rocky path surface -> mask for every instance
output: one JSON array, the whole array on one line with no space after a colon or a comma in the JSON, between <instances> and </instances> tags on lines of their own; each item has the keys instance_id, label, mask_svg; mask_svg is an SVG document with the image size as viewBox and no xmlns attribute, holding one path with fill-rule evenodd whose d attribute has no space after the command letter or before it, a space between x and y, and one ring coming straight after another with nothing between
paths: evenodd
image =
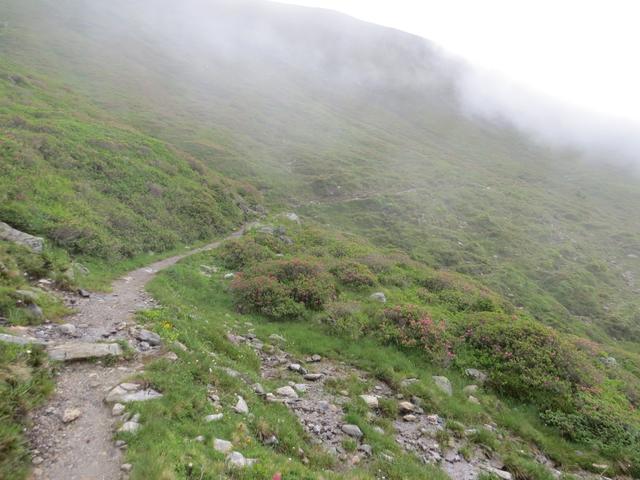
<instances>
[{"instance_id":1,"label":"rocky path surface","mask_svg":"<svg viewBox=\"0 0 640 480\"><path fill-rule=\"evenodd\" d=\"M33 479L60 480L115 480L121 477L121 453L113 442L113 430L117 419L104 402L105 396L112 388L142 369L141 356L159 354L159 339L153 334L135 327L132 319L135 312L153 306L153 300L144 291L145 285L160 271L193 254L216 248L221 241L155 263L131 272L113 283L112 293L84 295L68 299L77 312L66 319L67 323L61 326L48 325L30 329L25 334L44 342L51 358L65 361L58 373L55 392L50 402L32 414L33 427L30 432L34 462ZM115 362L94 359L106 353L112 358L121 354L122 350L118 341L126 341L140 352L131 360L111 365ZM237 237L244 233L244 228L230 236Z\"/></svg>"},{"instance_id":2,"label":"rocky path surface","mask_svg":"<svg viewBox=\"0 0 640 480\"><path fill-rule=\"evenodd\" d=\"M390 426L386 431L377 425L372 428L379 434L392 436L400 448L417 456L423 463L439 466L452 480L474 480L487 473L502 480L513 480L513 475L506 470L501 458L495 453L465 440L473 437L478 428L493 431L503 441L510 441L499 433L496 424L487 424L473 428L465 428L459 437L438 435L444 431L447 421L436 413L427 411L423 408L421 399L414 397L406 398L388 385L374 378L366 372L347 364L315 355L302 359L293 356L281 348L273 350L264 349L264 342L251 333L241 334L230 332L227 337L235 344L245 343L252 347L261 360L261 377L266 381L279 386L268 392L261 384L254 385L254 390L267 401L284 403L296 416L314 443L336 457L339 471L367 461L376 453L388 461L394 461L394 455L392 451L375 452L358 426L346 423L344 406L355 399L345 390L337 390L335 386L356 382L369 385L369 390L358 396L369 408L367 421L374 425L382 414L380 407L383 401L392 399L397 402L398 410L395 418L390 419ZM547 457L540 452L535 460L547 467L555 478L560 478L561 474ZM349 437L357 443L356 450L345 451L344 442ZM285 339L275 334L270 339L284 346ZM592 479L596 477L581 471L575 478ZM418 379L405 379L403 383L410 384ZM441 380L445 377L434 377Z\"/></svg>"}]
</instances>

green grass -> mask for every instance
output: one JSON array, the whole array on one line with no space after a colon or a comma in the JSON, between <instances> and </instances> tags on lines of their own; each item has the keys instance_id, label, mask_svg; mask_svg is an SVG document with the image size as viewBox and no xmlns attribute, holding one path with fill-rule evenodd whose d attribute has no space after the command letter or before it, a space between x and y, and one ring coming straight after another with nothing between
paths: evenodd
<instances>
[{"instance_id":1,"label":"green grass","mask_svg":"<svg viewBox=\"0 0 640 480\"><path fill-rule=\"evenodd\" d=\"M40 347L34 346L27 347L0 343L0 478L24 478L28 472L30 461L30 454L27 442L23 435L28 412L43 401L53 389L53 382L51 372L47 365L46 355Z\"/></svg>"}]
</instances>

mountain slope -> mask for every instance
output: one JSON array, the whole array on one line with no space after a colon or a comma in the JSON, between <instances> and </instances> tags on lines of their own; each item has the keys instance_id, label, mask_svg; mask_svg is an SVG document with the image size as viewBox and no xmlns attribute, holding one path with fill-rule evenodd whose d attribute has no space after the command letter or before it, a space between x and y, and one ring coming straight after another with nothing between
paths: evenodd
<instances>
[{"instance_id":1,"label":"mountain slope","mask_svg":"<svg viewBox=\"0 0 640 480\"><path fill-rule=\"evenodd\" d=\"M98 2L71 0L61 2L3 0L2 53L14 61L84 92L119 118L156 137L169 141L219 172L257 184L273 202L298 205L317 218L365 233L383 244L399 245L431 264L483 276L485 281L553 326L603 339L637 339L639 309L634 278L640 274L638 220L633 208L639 199L635 175L607 164L582 161L576 153L539 147L507 126L468 116L456 96L457 82L467 67L442 56L436 49L417 37L364 23L337 14L260 2L171 2L156 0L152 12L146 2Z\"/></svg>"}]
</instances>

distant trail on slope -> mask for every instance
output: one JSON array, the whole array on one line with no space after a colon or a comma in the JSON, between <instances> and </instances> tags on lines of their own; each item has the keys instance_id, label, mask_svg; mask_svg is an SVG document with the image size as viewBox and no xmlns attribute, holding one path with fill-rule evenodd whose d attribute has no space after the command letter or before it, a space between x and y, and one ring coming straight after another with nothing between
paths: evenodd
<instances>
[{"instance_id":1,"label":"distant trail on slope","mask_svg":"<svg viewBox=\"0 0 640 480\"><path fill-rule=\"evenodd\" d=\"M115 480L121 478L121 451L115 447L113 439L114 427L118 418L113 416L104 401L106 393L128 377L142 370L144 364L135 360L126 364L119 362L113 367L93 362L64 363L59 372L55 393L47 404L32 414L33 426L29 434L34 450L35 467L30 478L36 480ZM83 343L93 344L106 338L110 341L130 339L128 332L133 314L137 311L154 305L153 301L145 291L145 285L160 271L191 255L217 248L225 239L241 237L250 223L226 238L197 249L159 261L131 272L112 283L112 293L94 294L88 299L78 299L77 311L66 319L79 333L77 338L54 342L56 346ZM81 415L77 419L66 424L62 420L63 412L68 409L80 409ZM124 321L127 328L118 328Z\"/></svg>"}]
</instances>

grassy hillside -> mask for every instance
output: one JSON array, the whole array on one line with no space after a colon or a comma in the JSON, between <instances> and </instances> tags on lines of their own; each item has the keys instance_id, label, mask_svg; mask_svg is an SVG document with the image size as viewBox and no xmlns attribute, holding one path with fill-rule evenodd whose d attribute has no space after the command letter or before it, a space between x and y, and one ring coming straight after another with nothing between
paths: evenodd
<instances>
[{"instance_id":1,"label":"grassy hillside","mask_svg":"<svg viewBox=\"0 0 640 480\"><path fill-rule=\"evenodd\" d=\"M135 406L145 425L141 435L122 435L129 443L128 458L135 466L131 478L182 478L187 461L206 478L225 473L231 478L269 478L280 470L285 478L441 478L438 469L422 465L411 455L406 455L395 440L399 432L392 426L398 415L398 401L388 397L372 415L358 397L380 381L446 419L446 428L435 436L444 453L450 443L471 459L478 448L504 465L517 478L536 480L554 479L549 469L539 463L541 451L565 474L581 469L599 472L607 464L607 475L639 475L638 438L640 419L634 406L640 387L637 376L640 359L546 328L493 292L463 275L441 273L409 258L401 252L380 249L363 240L314 225L299 226L279 219L272 219L286 231L286 241L260 227L243 239L228 242L219 251L198 255L160 275L149 288L165 307L142 314L139 319L164 337L167 344L179 340L188 350L175 349L178 361L157 360L141 380L169 394L159 402ZM345 362L361 370L348 381L336 379L336 390L344 390L346 418L360 427L374 453L353 465L338 455L327 457L313 442L319 439L303 431L290 410L255 393L252 386L258 381L270 392L285 381L265 374L259 352L238 341L235 334L260 340L267 355L278 355L281 348L300 360L317 353L334 363ZM258 465L247 471L227 470L222 455L210 452L215 437L232 439L247 456L258 458ZM475 405L462 388L472 382L463 372L467 367L481 368L489 375L484 387L474 393L481 400ZM453 397L443 395L430 376L445 375L453 381ZM251 414L243 417L230 411L238 393L249 402ZM201 420L212 411L225 414L221 421L206 425ZM221 399L221 407L202 400L213 390ZM617 367L602 361L610 353L620 354ZM380 303L369 296L384 291L388 302ZM233 282L225 279L226 272L239 270ZM348 459L356 448L343 443ZM274 434L282 443L265 443ZM419 379L411 385L402 382L409 377ZM495 422L497 430L483 430ZM201 434L202 442L191 440Z\"/></svg>"},{"instance_id":2,"label":"grassy hillside","mask_svg":"<svg viewBox=\"0 0 640 480\"><path fill-rule=\"evenodd\" d=\"M117 117L146 133L171 142L214 169L232 177L253 182L275 203L289 203L326 222L366 234L381 244L399 246L433 266L473 274L552 326L598 339L637 340L639 333L636 277L640 274L638 220L633 207L638 201L637 177L607 161L586 162L574 152L550 150L536 145L506 126L468 117L456 98L456 78L466 67L446 58L422 39L333 14L261 2L191 2L179 5L157 0L152 15L142 3L69 0L62 2L4 0L0 52L20 65L82 91Z\"/></svg>"},{"instance_id":3,"label":"grassy hillside","mask_svg":"<svg viewBox=\"0 0 640 480\"><path fill-rule=\"evenodd\" d=\"M176 350L178 363L161 360L150 366L145 381L164 391L176 389L160 402L138 406L147 427L128 444L134 478L191 478L190 462L218 475L225 471L222 456L210 455L210 445L193 442L210 407L203 395L212 384L228 403L241 391L258 415L244 422L232 416L206 433L232 436L261 461L258 473L266 479L277 469L297 478L335 477L438 478L441 473L400 452L390 429L398 404L390 400L373 423L357 398L366 386L345 382L348 420L360 426L373 446L374 456L348 473L316 449L288 409L264 403L238 378L212 374L211 358L257 382L260 375L259 352L227 340L228 331L257 334L265 341L273 332L287 336L291 355L319 354L357 368L445 417L447 426L438 443L455 439L462 450L496 456L518 480L548 480L552 475L535 461L539 449L564 470L593 469L604 461L608 474L639 475L640 331L640 221L634 209L640 200L637 175L611 159L585 160L575 152L550 149L534 143L506 125L469 116L457 98L456 79L467 67L447 58L422 39L335 14L254 1L0 0L0 221L48 240L43 254L0 242L0 324L23 324L43 321L27 308L33 301L53 320L66 310L37 283L43 278L60 287L105 286L115 274L177 248L210 239L254 216L262 201L275 210L292 208L312 221L302 227L287 223L285 235L268 229L186 262L157 278L151 290L167 308L142 314L140 319L163 335L167 346L179 338L190 351ZM20 432L25 413L50 390L49 373L38 350L0 346L1 423L0 450L8 460L0 468L16 472L28 460ZM482 368L489 376L475 405L462 392L465 367ZM241 273L228 288L220 273L209 277L198 269L204 263ZM455 395L444 399L430 377L442 373L453 379ZM273 448L261 443L272 431L291 440ZM383 290L389 303L376 303L369 296ZM421 381L410 389L400 383L409 376ZM484 432L488 421L499 426L495 435ZM384 461L389 451L398 462Z\"/></svg>"}]
</instances>

